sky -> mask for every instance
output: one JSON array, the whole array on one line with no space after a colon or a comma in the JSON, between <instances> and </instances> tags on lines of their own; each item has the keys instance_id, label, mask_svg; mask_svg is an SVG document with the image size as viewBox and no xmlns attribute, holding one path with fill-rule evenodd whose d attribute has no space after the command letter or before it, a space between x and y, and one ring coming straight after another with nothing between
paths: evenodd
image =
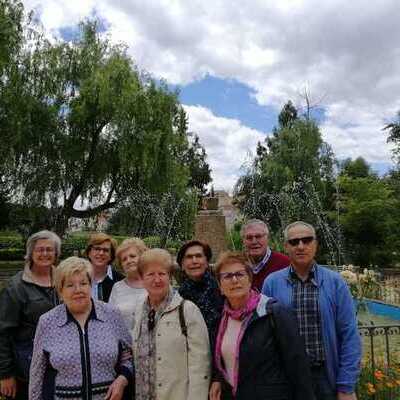
<instances>
[{"instance_id":1,"label":"sky","mask_svg":"<svg viewBox=\"0 0 400 400\"><path fill-rule=\"evenodd\" d=\"M398 0L323 0L250 0L245 2L234 0L142 0L24 0L25 9L34 10L49 35L69 40L76 30L77 23L85 18L99 18L105 31L113 41L126 43L130 54L139 68L147 71L156 79L164 79L174 88L179 88L181 102L189 115L189 130L197 133L207 152L215 189L231 190L239 176L249 168L258 141L263 141L277 123L277 117L282 106L290 99L301 111L305 107L304 94L306 92L316 110L323 139L331 145L338 159L364 157L376 171L382 174L392 168L391 147L386 143L387 135L381 128L394 119L400 107L400 6Z\"/></svg>"}]
</instances>

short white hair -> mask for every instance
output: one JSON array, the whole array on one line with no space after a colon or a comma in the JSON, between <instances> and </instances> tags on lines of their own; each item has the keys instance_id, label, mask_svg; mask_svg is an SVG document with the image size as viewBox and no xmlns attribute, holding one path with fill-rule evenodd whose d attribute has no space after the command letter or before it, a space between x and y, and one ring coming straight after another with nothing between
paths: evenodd
<instances>
[{"instance_id":1,"label":"short white hair","mask_svg":"<svg viewBox=\"0 0 400 400\"><path fill-rule=\"evenodd\" d=\"M265 232L265 233L268 237L269 233L269 230L267 224L263 221L259 219L251 219L245 223L242 227L240 232L242 239L245 235L245 233L248 228L252 226L257 225L261 226Z\"/></svg>"},{"instance_id":2,"label":"short white hair","mask_svg":"<svg viewBox=\"0 0 400 400\"><path fill-rule=\"evenodd\" d=\"M287 242L288 240L288 232L293 228L298 226L302 226L307 228L311 230L313 236L315 240L316 238L316 231L314 227L310 224L303 221L296 221L286 226L283 233L284 237L284 241Z\"/></svg>"}]
</instances>

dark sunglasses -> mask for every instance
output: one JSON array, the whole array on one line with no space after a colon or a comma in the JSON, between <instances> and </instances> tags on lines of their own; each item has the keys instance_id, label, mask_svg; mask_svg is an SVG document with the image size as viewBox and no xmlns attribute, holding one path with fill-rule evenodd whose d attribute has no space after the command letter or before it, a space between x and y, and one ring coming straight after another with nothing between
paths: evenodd
<instances>
[{"instance_id":1,"label":"dark sunglasses","mask_svg":"<svg viewBox=\"0 0 400 400\"><path fill-rule=\"evenodd\" d=\"M154 329L155 325L155 311L153 308L148 314L148 330L151 331Z\"/></svg>"},{"instance_id":2,"label":"dark sunglasses","mask_svg":"<svg viewBox=\"0 0 400 400\"><path fill-rule=\"evenodd\" d=\"M306 237L296 238L292 239L288 239L287 241L290 245L294 247L294 246L298 246L301 241L304 245L310 244L315 238L312 236L308 236Z\"/></svg>"}]
</instances>

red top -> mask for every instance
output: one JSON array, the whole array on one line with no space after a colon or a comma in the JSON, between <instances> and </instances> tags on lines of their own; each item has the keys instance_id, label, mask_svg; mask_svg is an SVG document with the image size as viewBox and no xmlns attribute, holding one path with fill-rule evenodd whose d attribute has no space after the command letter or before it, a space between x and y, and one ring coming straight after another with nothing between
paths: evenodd
<instances>
[{"instance_id":1,"label":"red top","mask_svg":"<svg viewBox=\"0 0 400 400\"><path fill-rule=\"evenodd\" d=\"M278 252L272 251L271 255L266 265L258 274L254 274L253 277L252 287L256 289L260 292L262 288L264 280L270 274L274 272L285 268L290 265L290 258L283 254Z\"/></svg>"}]
</instances>

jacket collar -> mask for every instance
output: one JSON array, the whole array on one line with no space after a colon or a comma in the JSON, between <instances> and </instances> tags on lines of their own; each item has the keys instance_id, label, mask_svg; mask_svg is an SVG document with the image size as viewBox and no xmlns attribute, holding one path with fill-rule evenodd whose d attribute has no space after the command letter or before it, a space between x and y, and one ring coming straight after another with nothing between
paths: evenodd
<instances>
[{"instance_id":1,"label":"jacket collar","mask_svg":"<svg viewBox=\"0 0 400 400\"><path fill-rule=\"evenodd\" d=\"M29 263L25 263L23 272L22 276L22 280L28 283L31 283L40 286L44 286L38 282L32 272ZM52 266L50 271L51 285L54 286L54 282L55 268L56 267Z\"/></svg>"},{"instance_id":2,"label":"jacket collar","mask_svg":"<svg viewBox=\"0 0 400 400\"><path fill-rule=\"evenodd\" d=\"M315 262L311 269L312 276L312 280L313 284L319 288L322 284L324 280L323 274L321 268L317 268L320 266ZM287 274L286 279L291 286L293 286L296 278L293 278L293 273L295 273L293 268L290 264L290 266L286 268L287 272Z\"/></svg>"},{"instance_id":3,"label":"jacket collar","mask_svg":"<svg viewBox=\"0 0 400 400\"><path fill-rule=\"evenodd\" d=\"M174 291L173 292L172 298L170 302L166 307L164 311L164 313L170 312L179 307L179 306L183 299L179 294L177 291L176 291L171 287L170 286L170 291Z\"/></svg>"},{"instance_id":4,"label":"jacket collar","mask_svg":"<svg viewBox=\"0 0 400 400\"><path fill-rule=\"evenodd\" d=\"M257 313L259 317L263 317L263 316L267 315L267 305L269 301L273 301L273 298L271 297L266 296L262 294L260 298L259 302L256 309L256 313Z\"/></svg>"},{"instance_id":5,"label":"jacket collar","mask_svg":"<svg viewBox=\"0 0 400 400\"><path fill-rule=\"evenodd\" d=\"M67 308L65 304L61 304L59 310L59 312L56 318L56 324L60 327L65 325L70 322L74 319L72 315ZM99 302L92 299L92 309L89 315L88 319L95 319L104 322L106 319L106 317L104 309Z\"/></svg>"},{"instance_id":6,"label":"jacket collar","mask_svg":"<svg viewBox=\"0 0 400 400\"><path fill-rule=\"evenodd\" d=\"M320 288L323 282L323 278L321 269L315 261L311 269L310 274L311 282L316 286ZM286 278L290 285L294 286L293 285L298 277L294 276L295 272L294 268L290 265L287 269L287 276Z\"/></svg>"}]
</instances>

